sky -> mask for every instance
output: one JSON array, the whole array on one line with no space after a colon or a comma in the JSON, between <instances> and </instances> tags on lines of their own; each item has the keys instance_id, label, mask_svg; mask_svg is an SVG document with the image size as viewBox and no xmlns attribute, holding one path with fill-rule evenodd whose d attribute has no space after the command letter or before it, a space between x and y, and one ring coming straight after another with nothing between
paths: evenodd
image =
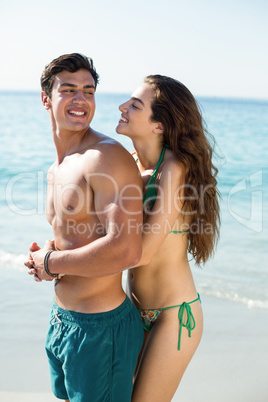
<instances>
[{"instance_id":1,"label":"sky","mask_svg":"<svg viewBox=\"0 0 268 402\"><path fill-rule=\"evenodd\" d=\"M261 99L268 99L268 0L78 0L0 0L0 48L1 52L0 73L0 90L40 90L40 77L45 65L55 58L66 53L79 52L93 58L97 70L100 76L99 92L129 93L133 92L147 74L159 74L168 75L184 83L195 96L231 97Z\"/></svg>"}]
</instances>

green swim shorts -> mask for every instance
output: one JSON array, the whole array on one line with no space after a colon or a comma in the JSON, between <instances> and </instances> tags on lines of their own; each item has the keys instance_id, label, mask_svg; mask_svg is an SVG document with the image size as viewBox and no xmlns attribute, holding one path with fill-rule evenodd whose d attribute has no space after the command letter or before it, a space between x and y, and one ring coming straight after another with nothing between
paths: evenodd
<instances>
[{"instance_id":1,"label":"green swim shorts","mask_svg":"<svg viewBox=\"0 0 268 402\"><path fill-rule=\"evenodd\" d=\"M144 332L138 311L128 298L117 308L111 311L94 314L87 314L70 311L59 308L54 302L46 343L46 350L50 366L52 390L56 397L60 399L68 399L72 402L130 402L133 384L133 378L139 353L143 342Z\"/></svg>"}]
</instances>

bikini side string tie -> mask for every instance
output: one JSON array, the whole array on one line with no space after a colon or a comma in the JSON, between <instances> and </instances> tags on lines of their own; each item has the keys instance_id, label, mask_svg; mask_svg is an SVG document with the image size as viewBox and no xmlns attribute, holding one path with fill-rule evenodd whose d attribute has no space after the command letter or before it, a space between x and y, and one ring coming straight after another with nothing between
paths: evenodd
<instances>
[{"instance_id":1,"label":"bikini side string tie","mask_svg":"<svg viewBox=\"0 0 268 402\"><path fill-rule=\"evenodd\" d=\"M191 337L191 331L194 330L194 329L196 325L194 317L191 310L191 306L186 302L185 302L181 304L178 314L178 318L180 323L179 336L178 349L180 352L181 346L181 338L182 328L184 327L188 329L189 333L189 337ZM183 321L185 312L186 310L187 316L187 320L185 325Z\"/></svg>"}]
</instances>

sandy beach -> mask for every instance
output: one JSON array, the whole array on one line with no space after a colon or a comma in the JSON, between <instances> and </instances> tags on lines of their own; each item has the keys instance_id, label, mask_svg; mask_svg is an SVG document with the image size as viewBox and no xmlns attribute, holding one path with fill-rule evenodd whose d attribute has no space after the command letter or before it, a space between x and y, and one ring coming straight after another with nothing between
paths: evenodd
<instances>
[{"instance_id":1,"label":"sandy beach","mask_svg":"<svg viewBox=\"0 0 268 402\"><path fill-rule=\"evenodd\" d=\"M267 363L268 311L259 309L250 309L243 305L207 296L201 295L204 312L205 324L203 338L197 352L189 366L174 397L172 402L264 402L268 401ZM1 295L1 310L0 357L1 365L0 388L0 402L52 402L57 400L50 391L50 384L48 368L44 347L43 348L51 302L53 295L53 288L51 283L36 283L23 272L13 270L9 268L1 278L1 285L8 289L9 300L3 300Z\"/></svg>"}]
</instances>

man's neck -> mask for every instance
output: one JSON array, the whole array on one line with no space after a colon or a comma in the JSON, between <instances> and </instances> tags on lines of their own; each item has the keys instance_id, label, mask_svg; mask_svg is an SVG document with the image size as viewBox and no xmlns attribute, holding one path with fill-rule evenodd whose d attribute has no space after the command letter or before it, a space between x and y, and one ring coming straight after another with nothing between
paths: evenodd
<instances>
[{"instance_id":1,"label":"man's neck","mask_svg":"<svg viewBox=\"0 0 268 402\"><path fill-rule=\"evenodd\" d=\"M55 146L57 154L57 158L58 164L62 163L62 162L66 156L78 153L84 149L87 145L91 131L89 127L88 129L80 131L75 131L71 132L63 131L58 132L54 129L52 133Z\"/></svg>"}]
</instances>

